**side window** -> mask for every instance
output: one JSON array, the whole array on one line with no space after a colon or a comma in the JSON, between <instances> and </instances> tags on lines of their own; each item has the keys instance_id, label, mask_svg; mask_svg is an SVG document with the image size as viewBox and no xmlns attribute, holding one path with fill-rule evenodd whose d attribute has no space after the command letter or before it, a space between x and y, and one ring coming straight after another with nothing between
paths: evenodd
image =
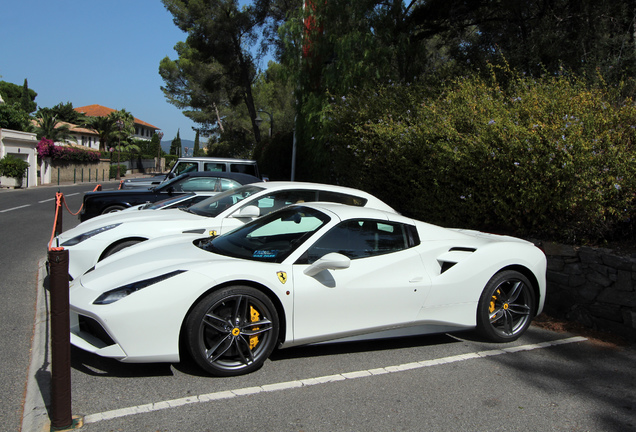
<instances>
[{"instance_id":1,"label":"side window","mask_svg":"<svg viewBox=\"0 0 636 432\"><path fill-rule=\"evenodd\" d=\"M341 223L332 229L313 245L309 248L304 257L299 260L298 264L310 264L328 253L335 252L342 254L352 259L371 257L404 250L415 245L409 238L410 227L397 223L385 221L367 220L349 220Z\"/></svg>"},{"instance_id":2,"label":"side window","mask_svg":"<svg viewBox=\"0 0 636 432\"><path fill-rule=\"evenodd\" d=\"M183 192L206 191L219 191L220 185L219 179L215 177L193 177L187 179L181 183L181 190L179 190ZM178 192L179 187L175 185L175 191Z\"/></svg>"},{"instance_id":3,"label":"side window","mask_svg":"<svg viewBox=\"0 0 636 432\"><path fill-rule=\"evenodd\" d=\"M234 189L241 186L241 184L234 180L222 178L220 180L220 190L223 191Z\"/></svg>"},{"instance_id":4,"label":"side window","mask_svg":"<svg viewBox=\"0 0 636 432\"><path fill-rule=\"evenodd\" d=\"M257 200L248 202L246 205L256 205L261 210L260 215L262 216L289 205L298 203L311 202L316 200L316 192L309 190L293 190L291 191L281 191L272 193L261 197Z\"/></svg>"},{"instance_id":5,"label":"side window","mask_svg":"<svg viewBox=\"0 0 636 432\"><path fill-rule=\"evenodd\" d=\"M177 175L184 173L197 171L198 169L198 163L194 162L179 162L175 168L174 172L176 176Z\"/></svg>"},{"instance_id":6,"label":"side window","mask_svg":"<svg viewBox=\"0 0 636 432\"><path fill-rule=\"evenodd\" d=\"M247 174L255 176L257 176L256 170L254 165L250 164L230 164L230 171L233 172Z\"/></svg>"},{"instance_id":7,"label":"side window","mask_svg":"<svg viewBox=\"0 0 636 432\"><path fill-rule=\"evenodd\" d=\"M333 192L329 191L320 191L318 201L321 201L339 203L349 205L362 207L366 204L368 200L364 198L346 194Z\"/></svg>"},{"instance_id":8,"label":"side window","mask_svg":"<svg viewBox=\"0 0 636 432\"><path fill-rule=\"evenodd\" d=\"M225 163L204 163L204 171L222 172L226 172L226 167Z\"/></svg>"}]
</instances>

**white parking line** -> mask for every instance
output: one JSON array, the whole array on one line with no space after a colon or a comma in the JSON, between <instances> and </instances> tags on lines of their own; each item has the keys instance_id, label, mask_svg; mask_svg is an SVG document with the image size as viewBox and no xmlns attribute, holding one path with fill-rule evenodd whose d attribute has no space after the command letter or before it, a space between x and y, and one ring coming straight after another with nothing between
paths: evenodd
<instances>
[{"instance_id":1,"label":"white parking line","mask_svg":"<svg viewBox=\"0 0 636 432\"><path fill-rule=\"evenodd\" d=\"M158 402L130 407L88 415L84 417L84 424L95 423L100 421L113 419L138 414L151 412L190 404L201 403L233 398L265 392L281 391L310 386L391 373L401 372L414 369L434 366L468 360L483 358L496 355L511 354L522 351L527 351L565 344L586 341L585 337L573 337L569 338L533 344L464 354L381 368L357 371L333 375L265 385L218 392Z\"/></svg>"},{"instance_id":2,"label":"white parking line","mask_svg":"<svg viewBox=\"0 0 636 432\"><path fill-rule=\"evenodd\" d=\"M27 207L28 207L32 204L28 204L26 205L20 206L3 210L0 210L0 213L2 213L19 209Z\"/></svg>"},{"instance_id":3,"label":"white parking line","mask_svg":"<svg viewBox=\"0 0 636 432\"><path fill-rule=\"evenodd\" d=\"M38 203L43 203L53 201L57 198L49 198L51 199L41 200L43 201L38 201Z\"/></svg>"}]
</instances>

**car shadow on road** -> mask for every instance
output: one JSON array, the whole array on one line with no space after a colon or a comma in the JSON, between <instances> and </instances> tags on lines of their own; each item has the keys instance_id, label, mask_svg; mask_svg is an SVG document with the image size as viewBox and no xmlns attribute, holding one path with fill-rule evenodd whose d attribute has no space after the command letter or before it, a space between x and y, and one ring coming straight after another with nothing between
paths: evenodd
<instances>
[{"instance_id":1,"label":"car shadow on road","mask_svg":"<svg viewBox=\"0 0 636 432\"><path fill-rule=\"evenodd\" d=\"M93 376L104 376L125 378L126 377L147 377L172 376L173 372L169 363L123 363L113 359L101 357L95 354L89 353L71 345L71 367L80 372Z\"/></svg>"},{"instance_id":2,"label":"car shadow on road","mask_svg":"<svg viewBox=\"0 0 636 432\"><path fill-rule=\"evenodd\" d=\"M394 350L414 347L450 344L459 341L446 334L434 334L430 335L423 335L393 338L389 339L375 339L362 341L346 342L328 342L317 344L294 347L283 349L275 350L270 357L271 361L335 355Z\"/></svg>"}]
</instances>

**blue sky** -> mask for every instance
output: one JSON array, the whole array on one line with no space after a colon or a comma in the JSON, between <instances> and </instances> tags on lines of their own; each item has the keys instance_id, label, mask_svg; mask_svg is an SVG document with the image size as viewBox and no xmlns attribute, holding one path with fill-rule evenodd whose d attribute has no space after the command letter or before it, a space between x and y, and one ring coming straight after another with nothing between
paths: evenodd
<instances>
[{"instance_id":1,"label":"blue sky","mask_svg":"<svg viewBox=\"0 0 636 432\"><path fill-rule=\"evenodd\" d=\"M159 62L166 56L176 60L175 44L187 37L174 25L171 15L160 0L111 0L107 1L85 0L21 0L6 3L1 13L0 36L0 79L22 86L26 77L30 89L38 93L36 103L41 107L51 107L60 103L71 102L74 107L97 104L116 109L125 109L138 118L160 128L165 133L163 141L171 141L180 129L180 138L194 140L193 123L175 107L167 102L160 87L164 83L158 72Z\"/></svg>"}]
</instances>

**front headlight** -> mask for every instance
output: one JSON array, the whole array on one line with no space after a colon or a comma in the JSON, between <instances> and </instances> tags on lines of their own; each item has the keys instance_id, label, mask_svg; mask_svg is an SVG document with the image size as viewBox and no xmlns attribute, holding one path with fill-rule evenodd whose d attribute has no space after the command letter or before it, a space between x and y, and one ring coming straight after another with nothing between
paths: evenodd
<instances>
[{"instance_id":1,"label":"front headlight","mask_svg":"<svg viewBox=\"0 0 636 432\"><path fill-rule=\"evenodd\" d=\"M117 224L113 224L98 228L79 235L70 239L65 242L60 245L62 246L73 246L84 241L85 240L103 232L110 230L122 224L117 222Z\"/></svg>"},{"instance_id":2,"label":"front headlight","mask_svg":"<svg viewBox=\"0 0 636 432\"><path fill-rule=\"evenodd\" d=\"M135 292L147 287L163 281L167 279L182 273L186 270L177 270L159 276L144 280L135 282L106 292L99 296L93 303L97 305L104 305L113 303Z\"/></svg>"}]
</instances>

